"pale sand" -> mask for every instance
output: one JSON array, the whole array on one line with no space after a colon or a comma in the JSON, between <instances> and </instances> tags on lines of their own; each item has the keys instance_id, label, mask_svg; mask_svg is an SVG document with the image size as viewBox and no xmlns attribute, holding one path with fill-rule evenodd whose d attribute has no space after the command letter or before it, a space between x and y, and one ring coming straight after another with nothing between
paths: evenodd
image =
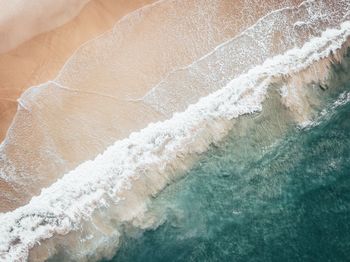
<instances>
[{"instance_id":1,"label":"pale sand","mask_svg":"<svg viewBox=\"0 0 350 262\"><path fill-rule=\"evenodd\" d=\"M17 109L17 99L28 87L40 84L54 78L67 60L79 46L88 40L97 36L110 29L117 20L128 13L144 5L156 1L154 0L92 0L82 10L80 14L71 21L64 25L52 31L40 35L26 42L15 49L0 55L0 141L2 141L15 114ZM65 10L71 10L69 17L63 17L68 19L79 10L78 0L73 3L69 1L69 8ZM1 23L5 10L1 9L0 22L0 40L3 37L4 27ZM10 48L10 43L4 41L0 43L0 51ZM16 30L11 30L7 28L6 34L17 34ZM29 33L35 35L40 28L36 27ZM52 27L56 25L45 22L45 26ZM18 43L22 39L17 39L12 41ZM16 23L21 24L28 21L22 21ZM3 8L3 3L0 2L1 8ZM43 2L50 3L50 1L41 1ZM64 6L59 5L56 9ZM84 0L79 2L88 2ZM27 37L31 37L28 33Z\"/></svg>"},{"instance_id":2,"label":"pale sand","mask_svg":"<svg viewBox=\"0 0 350 262\"><path fill-rule=\"evenodd\" d=\"M49 31L66 23L78 14L81 10L90 0L62 0L58 1L52 0L36 0L34 1L18 0L9 1L5 0L0 0L0 7L1 11L0 16L0 53L4 53L16 47L22 43L41 33Z\"/></svg>"},{"instance_id":3,"label":"pale sand","mask_svg":"<svg viewBox=\"0 0 350 262\"><path fill-rule=\"evenodd\" d=\"M0 163L3 167L4 178L2 183L0 211L12 209L26 202L43 187L48 186L58 178L84 161L91 159L116 140L126 137L132 132L144 127L149 123L169 117L159 113L143 102L132 100L140 98L175 69L189 64L212 50L221 43L231 38L256 22L258 18L271 11L287 5L278 1L266 1L263 5L258 1L247 5L243 1L204 1L164 1L130 17L117 25L113 31L85 45L74 55L56 80L35 88L21 98L22 105L6 138L6 142L0 152ZM57 50L53 50L42 57L47 57L47 62ZM196 79L190 79L191 83L183 81L187 85L195 84ZM21 78L14 72L11 79ZM65 42L67 38L60 36L60 41ZM46 76L46 70L41 70L42 74ZM295 4L301 1L291 1Z\"/></svg>"}]
</instances>

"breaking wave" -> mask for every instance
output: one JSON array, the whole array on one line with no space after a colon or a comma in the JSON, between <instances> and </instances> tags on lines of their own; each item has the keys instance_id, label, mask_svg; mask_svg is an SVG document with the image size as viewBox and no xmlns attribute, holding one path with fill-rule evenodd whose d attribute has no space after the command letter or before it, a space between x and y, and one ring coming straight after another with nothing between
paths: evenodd
<instances>
[{"instance_id":1,"label":"breaking wave","mask_svg":"<svg viewBox=\"0 0 350 262\"><path fill-rule=\"evenodd\" d=\"M263 63L267 59L285 52L295 47L301 48L304 43L319 35L326 29L336 27L349 18L350 3L346 0L334 1L271 0L262 2L239 0L233 5L231 0L162 0L130 14L119 21L111 31L83 45L68 61L55 79L39 86L30 88L20 97L18 110L4 141L0 147L0 196L3 200L0 204L0 211L8 211L28 203L32 196L39 194L42 187L47 187L68 172L87 160L92 159L115 141L129 136L131 132L140 130L152 122L169 119L174 112L181 112L201 98L227 85L234 78ZM283 89L283 102L293 113L298 122L306 122L312 109L305 100L305 96L298 96L304 91L302 78L315 77L307 74L302 77L293 79ZM328 70L326 61L323 66L319 65L314 74L327 74Z\"/></svg>"},{"instance_id":2,"label":"breaking wave","mask_svg":"<svg viewBox=\"0 0 350 262\"><path fill-rule=\"evenodd\" d=\"M338 28L325 30L319 37L314 37L299 48L293 48L281 55L277 55L264 61L243 73L234 77L220 89L209 94L190 106L183 113L176 113L168 120L150 124L139 132L134 132L127 138L116 142L93 160L85 162L50 186L42 190L40 195L32 198L28 204L13 211L0 215L0 259L6 261L27 260L45 260L61 252L72 260L96 260L113 255L125 230L122 225L143 229L155 227L161 222L154 218L146 215L147 203L168 185L179 179L195 160L197 156L206 151L210 145L221 140L234 125L237 118L244 115L260 112L269 88L277 83L286 83L281 100L294 114L296 121L301 122L307 120L312 111L308 106L309 101L305 95L309 90L300 87L313 82L326 85L329 67L335 63L340 63L350 43L350 22L344 22ZM297 108L303 108L303 116Z\"/></svg>"},{"instance_id":3,"label":"breaking wave","mask_svg":"<svg viewBox=\"0 0 350 262\"><path fill-rule=\"evenodd\" d=\"M14 119L0 148L0 198L0 212L6 212L28 203L32 196L40 193L41 188L48 186L86 160L92 159L115 141L129 136L132 131L137 131L147 126L148 123L167 119L172 115L164 115L154 104L154 97L145 94L168 76L171 71L189 64L211 51L217 46L255 24L260 17L274 17L275 10L294 9L288 6L297 6L302 0L271 0L257 3L240 0L233 5L231 0L161 0L129 14L119 21L112 30L81 46L67 62L55 79L29 89L18 99L18 109ZM200 91L195 98L192 93L188 93L188 100L184 106L183 99L178 101L183 110L191 103L197 102L200 96L210 94L199 90L208 88L204 85L194 87ZM234 57L211 56L215 61L203 60L215 71L213 66L230 62L234 63ZM177 79L185 85L191 85L207 75L207 70L185 78ZM330 11L327 15L335 18L328 22L331 27L343 17L343 11L338 14L328 4L322 7ZM211 75L211 80L220 80L222 72L230 73L233 67L224 67L218 76ZM289 20L285 19L282 23L275 24L277 29L288 26ZM172 97L173 82L166 89L163 83L162 88ZM218 89L226 85L222 83L213 83ZM271 57L274 53L265 52L265 58ZM165 100L173 98L162 95L159 99ZM169 109L177 110L174 105L169 104ZM308 21L310 17L306 14L303 20ZM279 53L287 51L283 49L275 52ZM230 75L226 80L235 78ZM229 51L230 56L236 53ZM319 34L319 29L313 33ZM251 15L247 16L248 9ZM255 28L260 31L260 26Z\"/></svg>"}]
</instances>

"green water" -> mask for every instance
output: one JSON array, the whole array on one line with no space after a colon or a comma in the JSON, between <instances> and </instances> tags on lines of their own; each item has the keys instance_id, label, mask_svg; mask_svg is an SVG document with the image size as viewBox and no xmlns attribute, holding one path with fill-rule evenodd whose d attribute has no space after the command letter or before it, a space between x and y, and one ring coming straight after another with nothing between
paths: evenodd
<instances>
[{"instance_id":1,"label":"green water","mask_svg":"<svg viewBox=\"0 0 350 262\"><path fill-rule=\"evenodd\" d=\"M344 85L343 77L349 78L349 71L344 71L342 66L334 66L331 82L338 83L332 90L324 91L318 88L312 96L326 95L321 108L329 108L326 114L318 120L318 125L303 129L297 128L291 119L290 114L280 103L278 92L270 92L268 102L264 106L263 113L253 116L248 116L238 121L229 136L218 145L212 147L181 180L168 187L153 200L149 207L150 212L163 222L157 228L140 233L125 234L117 253L111 261L150 261L154 262L161 261L350 261L350 106L350 102L336 108L331 106L341 92L350 92L349 80ZM345 67L349 68L348 63L350 59L344 59Z\"/></svg>"},{"instance_id":2,"label":"green water","mask_svg":"<svg viewBox=\"0 0 350 262\"><path fill-rule=\"evenodd\" d=\"M259 128L251 128L246 135L238 135L234 131L220 146L212 148L181 181L169 187L157 197L151 208L164 213L164 223L156 229L147 231L140 235L124 239L123 243L113 261L349 261L350 253L350 104L345 104L323 119L318 126L302 130L295 128L284 128L282 132L269 140L267 134L274 133L264 126L264 121L272 121L263 116ZM250 132L265 132L260 137Z\"/></svg>"}]
</instances>

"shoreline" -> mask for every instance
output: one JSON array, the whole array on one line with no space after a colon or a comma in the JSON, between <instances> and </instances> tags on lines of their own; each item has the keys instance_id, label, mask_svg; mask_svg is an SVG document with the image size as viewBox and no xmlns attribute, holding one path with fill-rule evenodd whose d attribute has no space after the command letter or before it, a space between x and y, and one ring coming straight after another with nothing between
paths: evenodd
<instances>
[{"instance_id":1,"label":"shoreline","mask_svg":"<svg viewBox=\"0 0 350 262\"><path fill-rule=\"evenodd\" d=\"M38 195L41 189L50 185L60 177L88 159L92 159L115 141L129 136L131 132L144 128L149 123L170 118L153 107L149 100L140 98L161 81L168 79L168 73L177 68L181 68L204 56L222 42L242 33L247 29L257 23L262 23L259 19L271 13L273 19L276 11L301 1L272 1L256 10L256 17L245 19L243 13L235 14L244 6L244 1L237 0L237 4L229 9L225 9L231 1L217 1L204 7L195 1L182 1L174 8L173 1L161 1L151 6L145 7L131 13L117 23L112 30L85 44L74 53L54 80L31 88L21 96L18 111L0 150L0 167L2 174L1 180L6 181L17 193L13 195L9 192L0 192L2 197L13 201L11 206L0 206L0 211L11 210L28 202L33 195ZM186 103L193 103L207 93L199 93ZM220 88L215 83L211 88ZM169 35L169 28L173 29ZM196 31L189 30L196 27ZM168 53L168 49L175 50ZM204 10L208 15L203 15ZM189 20L183 19L190 16ZM161 53L159 47L163 48Z\"/></svg>"},{"instance_id":2,"label":"shoreline","mask_svg":"<svg viewBox=\"0 0 350 262\"><path fill-rule=\"evenodd\" d=\"M136 219L143 216L143 202L131 196L135 194L143 199L149 197L166 186L180 170L185 171L189 162L189 155L193 156L205 151L209 144L221 139L232 124L231 120L241 115L259 112L268 86L285 75L295 75L321 60L325 59L333 52L343 52L340 48L348 45L348 38L350 34L350 22L343 25L344 33L340 30L331 30L323 35L324 38L316 38L304 45L302 49L295 49L267 61L262 65L249 71L249 73L234 80L226 87L202 99L195 105L190 106L184 113L177 114L170 120L150 125L138 133L131 134L130 138L117 142L94 160L86 162L66 175L60 180L48 188L43 190L39 197L34 197L29 204L0 216L7 223L1 225L3 252L14 255L13 260L19 255L25 255L35 245L38 249L34 257L40 258L48 255L56 249L54 240L47 242L48 247L42 242L40 246L34 244L46 238L51 238L55 234L67 236L68 232L78 229L83 223L87 227L82 230L96 230L87 226L92 221L98 222L99 212L106 213L103 217L105 224L109 213L112 221L119 217L121 222ZM112 207L122 200L127 200L136 205L130 214ZM31 230L33 223L38 226L35 230L38 234L26 234L26 230ZM115 240L119 235L117 227L115 232L107 234ZM299 64L305 59L302 55L309 55L306 64ZM72 241L79 236L77 231L72 236ZM114 227L100 224L107 230ZM325 76L321 76L322 79L311 79L315 81L322 81ZM131 190L135 185L140 195L135 191ZM137 154L138 163L132 162ZM125 196L122 192L130 192L130 196ZM90 172L89 176L81 176L86 172ZM57 238L58 243L66 240ZM329 63L333 61L335 56L330 58ZM327 47L330 40L333 45ZM13 243L17 237L21 240ZM109 236L101 235L102 239ZM50 252L47 247L53 248ZM252 81L257 84L252 86ZM280 71L282 65L284 70Z\"/></svg>"},{"instance_id":3,"label":"shoreline","mask_svg":"<svg viewBox=\"0 0 350 262\"><path fill-rule=\"evenodd\" d=\"M111 29L114 24L125 15L147 4L154 2L155 0L120 1L108 0L90 0L73 19L62 25L47 32L42 33L28 40L17 47L4 53L0 54L0 77L2 81L0 84L0 112L2 112L0 123L0 142L4 139L11 123L17 111L18 104L16 100L31 86L35 86L53 79L58 73L66 62L81 45Z\"/></svg>"}]
</instances>

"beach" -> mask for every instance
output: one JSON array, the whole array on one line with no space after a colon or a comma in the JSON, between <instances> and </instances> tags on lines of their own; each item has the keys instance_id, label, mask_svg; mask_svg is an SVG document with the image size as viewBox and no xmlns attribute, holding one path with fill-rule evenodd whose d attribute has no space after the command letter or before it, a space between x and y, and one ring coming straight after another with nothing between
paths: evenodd
<instances>
[{"instance_id":1,"label":"beach","mask_svg":"<svg viewBox=\"0 0 350 262\"><path fill-rule=\"evenodd\" d=\"M346 0L304 0L266 1L190 0L131 1L91 0L55 5L44 15L52 17L52 24L29 32L31 37L14 38L18 45L4 42L0 62L0 102L2 142L0 148L0 261L47 261L161 261L166 257L169 261L236 260L277 261L281 258L313 257L312 252L323 254L327 243L333 239L334 257L343 258L348 253L340 254L342 239L337 232L344 226L343 218L334 211L334 222L326 220L328 209L339 208L329 203L323 203L315 223L309 210L319 210L308 200L334 196L326 192L322 196L322 188L333 188L345 217L350 217L346 201L346 190L333 184L345 179L348 135L346 120L349 98L350 3ZM39 12L34 12L33 7L20 4L19 15L29 8L33 14L27 24L43 19ZM275 252L283 241L296 252ZM310 235L313 242L309 250L303 249ZM316 243L317 233L325 240Z\"/></svg>"}]
</instances>

